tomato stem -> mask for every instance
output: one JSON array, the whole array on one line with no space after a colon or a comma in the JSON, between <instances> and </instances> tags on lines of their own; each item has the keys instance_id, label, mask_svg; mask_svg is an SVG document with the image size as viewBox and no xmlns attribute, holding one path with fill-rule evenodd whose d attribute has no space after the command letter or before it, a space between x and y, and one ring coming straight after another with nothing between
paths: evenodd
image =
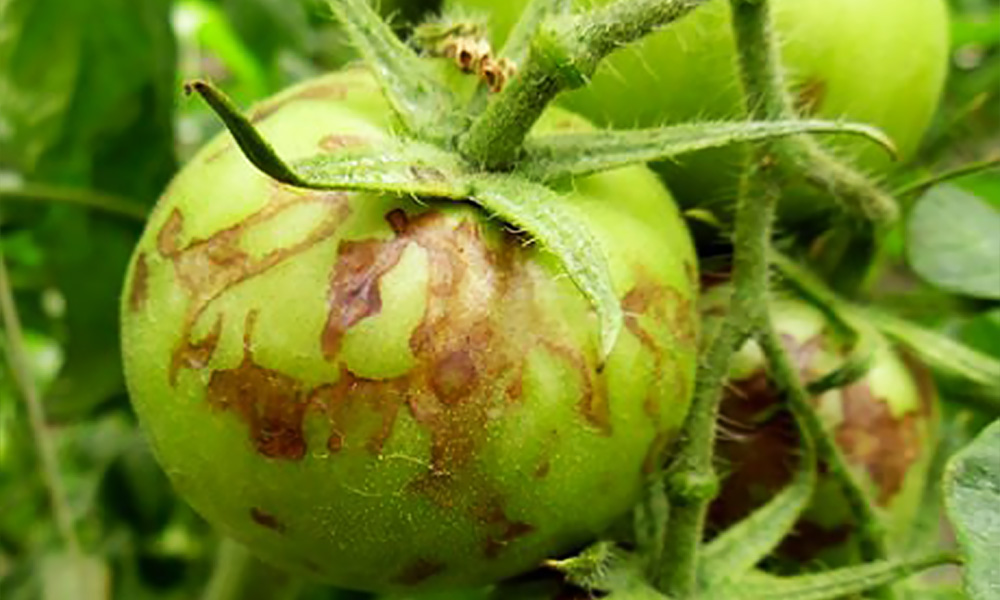
<instances>
[{"instance_id":1,"label":"tomato stem","mask_svg":"<svg viewBox=\"0 0 1000 600\"><path fill-rule=\"evenodd\" d=\"M516 161L525 137L544 109L559 92L585 85L602 59L613 51L683 16L708 0L620 0L607 6L579 15L546 20L535 34L524 65L507 86L473 122L467 133L459 139L459 149L470 162L489 170L507 169Z\"/></svg>"},{"instance_id":2,"label":"tomato stem","mask_svg":"<svg viewBox=\"0 0 1000 600\"><path fill-rule=\"evenodd\" d=\"M692 408L686 422L676 458L668 470L668 491L671 507L665 556L658 582L659 588L672 597L689 598L696 592L699 550L703 540L707 509L719 485L713 464L716 425L723 385L727 379L732 354L752 337L759 341L768 359L775 384L784 394L804 433L803 439L815 441L818 459L827 464L844 489L861 529L864 558L871 561L886 556L881 527L870 504L847 469L845 461L809 403L808 395L782 346L767 312L769 293L769 258L771 230L781 187L773 166L778 162L788 162L787 155L801 156L802 144L815 144L802 137L768 141L754 148L742 178L735 219L733 271L733 290L729 310L716 337L710 341L697 377ZM794 118L794 109L786 87L767 0L730 0L746 109L751 119ZM791 162L796 168L805 166L798 162Z\"/></svg>"}]
</instances>

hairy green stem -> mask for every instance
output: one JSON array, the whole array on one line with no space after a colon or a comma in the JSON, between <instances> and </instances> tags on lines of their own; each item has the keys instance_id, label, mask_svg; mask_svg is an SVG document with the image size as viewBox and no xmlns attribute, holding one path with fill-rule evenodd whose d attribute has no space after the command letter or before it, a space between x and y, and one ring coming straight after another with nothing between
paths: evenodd
<instances>
[{"instance_id":1,"label":"hairy green stem","mask_svg":"<svg viewBox=\"0 0 1000 600\"><path fill-rule=\"evenodd\" d=\"M147 217L147 211L145 207L124 198L98 191L39 183L22 183L10 184L0 181L0 202L7 201L39 202L75 205L144 223Z\"/></svg>"},{"instance_id":2,"label":"hairy green stem","mask_svg":"<svg viewBox=\"0 0 1000 600\"><path fill-rule=\"evenodd\" d=\"M59 469L55 445L47 426L43 407L33 380L23 342L21 327L3 254L2 241L0 241L0 312L6 333L6 344L10 367L26 403L34 440L41 464L41 471L49 494L52 513L59 533L71 557L78 558L82 556L80 544L73 525L72 515Z\"/></svg>"},{"instance_id":3,"label":"hairy green stem","mask_svg":"<svg viewBox=\"0 0 1000 600\"><path fill-rule=\"evenodd\" d=\"M581 15L547 20L536 34L525 62L518 74L475 120L459 141L460 152L472 163L490 170L508 169L517 159L523 140L544 109L560 91L582 86L593 74L598 64L607 54L683 16L708 0L621 0Z\"/></svg>"},{"instance_id":4,"label":"hairy green stem","mask_svg":"<svg viewBox=\"0 0 1000 600\"><path fill-rule=\"evenodd\" d=\"M781 66L778 48L773 32L769 0L730 0L733 12L733 24L739 58L741 77L746 94L747 107L752 117L777 118L795 115ZM883 530L869 501L849 471L842 454L821 423L813 410L807 406L798 406L793 395L793 408L801 417L800 423L807 428L815 442L819 461L826 464L843 489L851 510L860 527L862 558L867 561L886 558L886 551ZM784 351L768 319L764 317L765 328L761 332L761 342L765 353L781 362ZM792 138L773 142L780 155L788 152L788 144L791 140L804 138ZM878 594L883 597L890 595L885 589ZM796 167L810 168L809 164L800 164Z\"/></svg>"}]
</instances>

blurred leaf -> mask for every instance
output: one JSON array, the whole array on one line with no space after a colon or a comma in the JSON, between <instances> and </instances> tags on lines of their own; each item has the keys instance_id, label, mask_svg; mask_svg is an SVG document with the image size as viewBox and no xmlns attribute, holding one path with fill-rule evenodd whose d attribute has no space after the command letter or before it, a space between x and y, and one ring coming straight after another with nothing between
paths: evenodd
<instances>
[{"instance_id":1,"label":"blurred leaf","mask_svg":"<svg viewBox=\"0 0 1000 600\"><path fill-rule=\"evenodd\" d=\"M17 171L24 181L89 188L130 198L142 208L151 205L174 171L172 120L175 86L174 46L169 16L169 0L8 0L0 11L0 84L5 94L4 120L0 132L2 147L13 151L0 154L0 166ZM66 302L66 364L47 397L49 415L57 419L74 418L123 391L117 332L118 297L127 261L139 233L139 226L72 207L55 206L43 211L4 206L19 210L36 221L28 227L45 253L45 286L57 288Z\"/></svg>"},{"instance_id":2,"label":"blurred leaf","mask_svg":"<svg viewBox=\"0 0 1000 600\"><path fill-rule=\"evenodd\" d=\"M941 185L930 190L913 208L907 224L907 251L910 264L916 273L932 284L953 292L978 297L1000 299L1000 211L972 195L952 185Z\"/></svg>"},{"instance_id":3,"label":"blurred leaf","mask_svg":"<svg viewBox=\"0 0 1000 600\"><path fill-rule=\"evenodd\" d=\"M996 358L1000 359L1000 307L981 314L963 324L960 330L960 338L971 347Z\"/></svg>"},{"instance_id":4,"label":"blurred leaf","mask_svg":"<svg viewBox=\"0 0 1000 600\"><path fill-rule=\"evenodd\" d=\"M971 600L990 600L1000 597L1000 571L997 567L997 559L1000 555L1000 513L997 509L1000 505L1000 419L984 430L975 441L952 459L945 476L946 496L946 509L954 527L959 544L966 562L964 572L964 586Z\"/></svg>"},{"instance_id":5,"label":"blurred leaf","mask_svg":"<svg viewBox=\"0 0 1000 600\"><path fill-rule=\"evenodd\" d=\"M979 12L956 15L951 22L951 42L953 48L958 48L968 44L991 45L1000 43L1000 6L987 12Z\"/></svg>"},{"instance_id":6,"label":"blurred leaf","mask_svg":"<svg viewBox=\"0 0 1000 600\"><path fill-rule=\"evenodd\" d=\"M311 30L303 0L222 0L222 5L231 24L240 37L247 43L262 64L273 65L280 52L289 50L302 54L308 52Z\"/></svg>"},{"instance_id":7,"label":"blurred leaf","mask_svg":"<svg viewBox=\"0 0 1000 600\"><path fill-rule=\"evenodd\" d=\"M110 596L109 574L107 564L96 556L75 556L67 554L57 554L45 558L42 568L42 591L41 600L65 600L71 598L75 600L107 600Z\"/></svg>"}]
</instances>

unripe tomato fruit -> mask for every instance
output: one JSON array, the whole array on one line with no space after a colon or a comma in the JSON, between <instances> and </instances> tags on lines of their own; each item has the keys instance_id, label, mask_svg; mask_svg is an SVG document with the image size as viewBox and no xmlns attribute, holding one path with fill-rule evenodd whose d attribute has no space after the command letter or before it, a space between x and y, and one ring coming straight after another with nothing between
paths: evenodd
<instances>
[{"instance_id":1,"label":"unripe tomato fruit","mask_svg":"<svg viewBox=\"0 0 1000 600\"><path fill-rule=\"evenodd\" d=\"M178 174L152 214L131 263L122 298L124 361L131 400L174 487L211 523L273 563L345 588L388 590L476 585L515 575L587 542L631 507L687 412L696 358L696 259L677 209L655 175L644 168L628 168L566 183L564 203L590 227L605 253L627 318L623 332L602 369L598 369L597 324L592 308L551 255L466 203L373 194L311 191L282 185L257 172L225 133L212 141ZM311 80L262 103L251 114L265 137L289 161L349 145L377 144L390 137L395 119L370 74L354 69ZM578 130L589 127L581 118L553 109L539 128Z\"/></svg>"},{"instance_id":2,"label":"unripe tomato fruit","mask_svg":"<svg viewBox=\"0 0 1000 600\"><path fill-rule=\"evenodd\" d=\"M782 43L782 57L801 111L807 115L869 123L884 130L896 143L903 159L913 155L939 101L948 65L948 14L945 0L772 0L777 35ZM703 5L673 24L606 59L588 86L562 96L560 103L599 124L623 128L656 126L700 119L733 119L744 115L728 0L716 0ZM657 165L680 203L687 206L729 203L736 197L738 175L745 153L740 147L732 147L686 155ZM445 7L488 14L494 43L499 48L529 0L446 0ZM837 138L824 139L867 171L882 171L890 165L885 152L865 140L853 136ZM809 212L812 207L799 205L824 201L814 193L800 193L794 206L786 206L786 212ZM575 0L578 7L604 4L611 0Z\"/></svg>"},{"instance_id":3,"label":"unripe tomato fruit","mask_svg":"<svg viewBox=\"0 0 1000 600\"><path fill-rule=\"evenodd\" d=\"M935 390L926 370L898 355L886 341L880 338L871 370L856 383L826 392L813 400L825 425L833 436L853 472L886 520L889 544L902 544L915 516L927 476L937 415ZM793 478L800 446L798 430L789 411L776 410L780 399L765 370L762 356L755 342L746 344L735 357L721 408L722 431L717 442L717 459L723 482L720 494L710 508L709 525L718 531L740 520L775 496ZM821 466L812 503L777 552L785 567L813 564L842 565L860 561L858 538L845 498L835 479ZM801 300L785 298L774 301L771 311L773 322L805 383L831 371L843 361L847 350L843 337L820 310ZM708 292L705 299L706 318L711 319L722 288Z\"/></svg>"}]
</instances>

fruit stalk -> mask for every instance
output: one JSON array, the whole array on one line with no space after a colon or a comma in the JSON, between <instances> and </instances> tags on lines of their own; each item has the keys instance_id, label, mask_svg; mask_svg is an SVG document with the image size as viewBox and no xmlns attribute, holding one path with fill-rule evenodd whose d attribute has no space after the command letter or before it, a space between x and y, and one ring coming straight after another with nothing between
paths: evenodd
<instances>
[{"instance_id":1,"label":"fruit stalk","mask_svg":"<svg viewBox=\"0 0 1000 600\"><path fill-rule=\"evenodd\" d=\"M668 489L672 505L666 555L659 583L661 590L674 597L690 597L694 591L698 564L697 550L703 539L706 510L718 489L718 479L712 463L716 424L723 385L728 373L731 355L751 336L759 339L771 365L777 387L783 391L807 436L815 440L820 459L829 462L842 483L863 530L867 560L884 557L884 544L870 505L848 473L842 456L809 406L807 394L788 359L767 313L770 233L780 192L769 166L783 154L780 146L790 141L780 140L760 145L752 153L741 183L735 221L733 278L734 288L730 309L717 336L711 342L698 374L694 400L675 463L671 464ZM747 112L752 119L781 119L795 114L786 89L777 47L771 28L770 7L767 0L731 0L734 30Z\"/></svg>"},{"instance_id":2,"label":"fruit stalk","mask_svg":"<svg viewBox=\"0 0 1000 600\"><path fill-rule=\"evenodd\" d=\"M585 85L601 60L613 51L683 16L707 0L623 0L578 16L545 22L537 33L521 71L472 124L469 130L459 141L459 150L472 163L493 170L509 167L516 159L525 137L544 109L561 91Z\"/></svg>"}]
</instances>

